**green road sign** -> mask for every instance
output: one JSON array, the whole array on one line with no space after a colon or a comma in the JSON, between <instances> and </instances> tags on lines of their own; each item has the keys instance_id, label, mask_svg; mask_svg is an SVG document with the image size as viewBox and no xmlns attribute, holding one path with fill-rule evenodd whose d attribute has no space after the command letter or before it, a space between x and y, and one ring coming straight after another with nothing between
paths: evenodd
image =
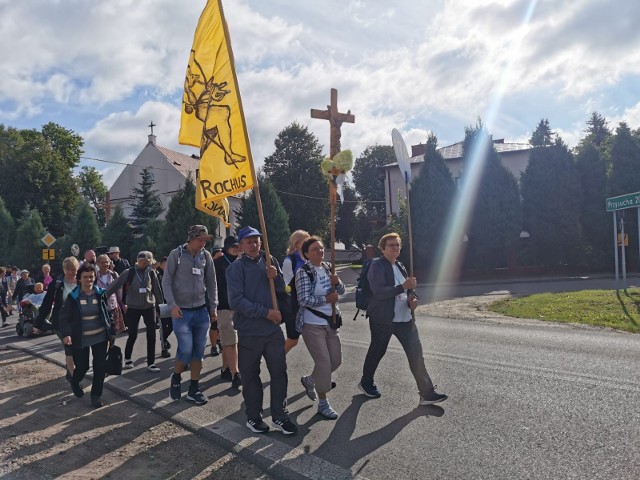
<instances>
[{"instance_id":1,"label":"green road sign","mask_svg":"<svg viewBox=\"0 0 640 480\"><path fill-rule=\"evenodd\" d=\"M606 211L612 211L630 208L640 207L640 192L636 192L606 199Z\"/></svg>"}]
</instances>

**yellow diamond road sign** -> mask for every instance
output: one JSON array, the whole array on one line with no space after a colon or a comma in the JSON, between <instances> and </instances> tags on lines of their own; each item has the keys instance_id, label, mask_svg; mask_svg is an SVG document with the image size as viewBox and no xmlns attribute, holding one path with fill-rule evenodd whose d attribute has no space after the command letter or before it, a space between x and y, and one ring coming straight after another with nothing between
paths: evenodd
<instances>
[{"instance_id":1,"label":"yellow diamond road sign","mask_svg":"<svg viewBox=\"0 0 640 480\"><path fill-rule=\"evenodd\" d=\"M41 241L48 247L50 247L56 240L56 238L54 236L47 232L44 237L42 237Z\"/></svg>"}]
</instances>

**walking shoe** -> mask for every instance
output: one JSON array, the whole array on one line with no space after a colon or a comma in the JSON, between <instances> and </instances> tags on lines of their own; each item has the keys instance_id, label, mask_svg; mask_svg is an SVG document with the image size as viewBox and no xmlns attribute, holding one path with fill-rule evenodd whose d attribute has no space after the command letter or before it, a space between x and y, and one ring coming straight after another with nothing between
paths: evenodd
<instances>
[{"instance_id":1,"label":"walking shoe","mask_svg":"<svg viewBox=\"0 0 640 480\"><path fill-rule=\"evenodd\" d=\"M2 323L2 327L6 327L8 324L6 321Z\"/></svg>"},{"instance_id":2,"label":"walking shoe","mask_svg":"<svg viewBox=\"0 0 640 480\"><path fill-rule=\"evenodd\" d=\"M220 352L220 351L217 344L216 345L212 345L211 348L210 355L213 356L219 356Z\"/></svg>"},{"instance_id":3,"label":"walking shoe","mask_svg":"<svg viewBox=\"0 0 640 480\"><path fill-rule=\"evenodd\" d=\"M276 429L280 430L283 434L288 435L295 435L298 431L298 426L294 423L288 418L283 419L273 420L272 424Z\"/></svg>"},{"instance_id":4,"label":"walking shoe","mask_svg":"<svg viewBox=\"0 0 640 480\"><path fill-rule=\"evenodd\" d=\"M133 369L133 362L130 360L126 360L123 368L126 369Z\"/></svg>"},{"instance_id":5,"label":"walking shoe","mask_svg":"<svg viewBox=\"0 0 640 480\"><path fill-rule=\"evenodd\" d=\"M363 384L363 382L358 383L358 387L367 397L374 398L379 398L381 397L381 393L378 389L375 383L367 384Z\"/></svg>"},{"instance_id":6,"label":"walking shoe","mask_svg":"<svg viewBox=\"0 0 640 480\"><path fill-rule=\"evenodd\" d=\"M337 385L338 384L334 381L331 381L331 389L335 389Z\"/></svg>"},{"instance_id":7,"label":"walking shoe","mask_svg":"<svg viewBox=\"0 0 640 480\"><path fill-rule=\"evenodd\" d=\"M160 368L155 365L155 364L148 365L147 370L147 371L157 373L155 372L160 372Z\"/></svg>"},{"instance_id":8,"label":"walking shoe","mask_svg":"<svg viewBox=\"0 0 640 480\"><path fill-rule=\"evenodd\" d=\"M176 373L171 374L170 387L170 397L174 400L179 400L181 396L181 376Z\"/></svg>"},{"instance_id":9,"label":"walking shoe","mask_svg":"<svg viewBox=\"0 0 640 480\"><path fill-rule=\"evenodd\" d=\"M170 342L166 340L165 340L163 344L164 349L166 350L170 350L171 346Z\"/></svg>"},{"instance_id":10,"label":"walking shoe","mask_svg":"<svg viewBox=\"0 0 640 480\"><path fill-rule=\"evenodd\" d=\"M233 380L233 376L229 368L225 368L227 369L223 369L221 373L221 380L223 381L227 381L231 382Z\"/></svg>"},{"instance_id":11,"label":"walking shoe","mask_svg":"<svg viewBox=\"0 0 640 480\"><path fill-rule=\"evenodd\" d=\"M261 418L256 419L251 419L247 420L246 425L252 432L257 433L261 433L263 434L269 432L270 428Z\"/></svg>"},{"instance_id":12,"label":"walking shoe","mask_svg":"<svg viewBox=\"0 0 640 480\"><path fill-rule=\"evenodd\" d=\"M72 382L70 383L73 394L78 398L80 398L84 396L84 392L79 383L76 383Z\"/></svg>"},{"instance_id":13,"label":"walking shoe","mask_svg":"<svg viewBox=\"0 0 640 480\"><path fill-rule=\"evenodd\" d=\"M301 377L301 383L304 388L305 388L307 396L313 401L317 401L317 394L315 389L315 385L311 376L305 376Z\"/></svg>"},{"instance_id":14,"label":"walking shoe","mask_svg":"<svg viewBox=\"0 0 640 480\"><path fill-rule=\"evenodd\" d=\"M95 396L91 396L91 405L95 408L100 408L103 406L103 402L101 401L100 397Z\"/></svg>"},{"instance_id":15,"label":"walking shoe","mask_svg":"<svg viewBox=\"0 0 640 480\"><path fill-rule=\"evenodd\" d=\"M198 391L194 392L189 392L186 397L186 400L191 402L197 405L202 405L207 404L208 400L205 395L200 392L201 391Z\"/></svg>"},{"instance_id":16,"label":"walking shoe","mask_svg":"<svg viewBox=\"0 0 640 480\"><path fill-rule=\"evenodd\" d=\"M434 389L432 393L426 396L420 395L419 405L431 405L445 401L448 397L447 395L436 392L435 388L438 386L434 386Z\"/></svg>"},{"instance_id":17,"label":"walking shoe","mask_svg":"<svg viewBox=\"0 0 640 480\"><path fill-rule=\"evenodd\" d=\"M69 382L71 382L73 377L71 373L67 370L66 372L65 379Z\"/></svg>"},{"instance_id":18,"label":"walking shoe","mask_svg":"<svg viewBox=\"0 0 640 480\"><path fill-rule=\"evenodd\" d=\"M318 406L318 413L324 417L328 419L334 420L338 418L338 414L331 406L328 402L328 401L323 404L322 401Z\"/></svg>"},{"instance_id":19,"label":"walking shoe","mask_svg":"<svg viewBox=\"0 0 640 480\"><path fill-rule=\"evenodd\" d=\"M165 349L161 351L161 357L164 358L170 358L171 356L171 355L169 351Z\"/></svg>"},{"instance_id":20,"label":"walking shoe","mask_svg":"<svg viewBox=\"0 0 640 480\"><path fill-rule=\"evenodd\" d=\"M240 372L236 372L233 377L232 384L231 383L232 388L234 388L238 389L242 384L241 377L239 373Z\"/></svg>"}]
</instances>

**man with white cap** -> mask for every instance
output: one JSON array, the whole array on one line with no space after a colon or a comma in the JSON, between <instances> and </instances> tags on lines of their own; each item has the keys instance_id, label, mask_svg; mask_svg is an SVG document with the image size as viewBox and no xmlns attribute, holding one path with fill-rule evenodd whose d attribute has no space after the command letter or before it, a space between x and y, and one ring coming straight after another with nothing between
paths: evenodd
<instances>
[{"instance_id":1,"label":"man with white cap","mask_svg":"<svg viewBox=\"0 0 640 480\"><path fill-rule=\"evenodd\" d=\"M190 383L186 400L198 405L206 404L208 400L198 387L208 332L211 324L217 321L217 286L214 265L211 255L205 248L207 241L212 239L204 225L194 225L189 228L187 242L171 251L168 257L162 283L166 303L170 307L174 333L178 342L174 372L171 377L170 395L173 400L180 400L182 393L182 375L188 364L190 367Z\"/></svg>"},{"instance_id":2,"label":"man with white cap","mask_svg":"<svg viewBox=\"0 0 640 480\"><path fill-rule=\"evenodd\" d=\"M113 271L114 271L120 275L122 274L122 272L130 268L129 261L120 257L120 250L118 246L111 246L107 252L107 254L113 263L114 265Z\"/></svg>"}]
</instances>

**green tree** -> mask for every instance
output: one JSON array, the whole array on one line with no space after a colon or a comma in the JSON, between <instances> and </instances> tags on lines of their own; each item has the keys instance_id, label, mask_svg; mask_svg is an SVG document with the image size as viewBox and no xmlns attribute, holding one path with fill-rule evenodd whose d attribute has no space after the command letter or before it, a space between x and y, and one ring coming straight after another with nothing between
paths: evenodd
<instances>
[{"instance_id":1,"label":"green tree","mask_svg":"<svg viewBox=\"0 0 640 480\"><path fill-rule=\"evenodd\" d=\"M640 160L640 139L633 135L626 123L621 122L611 140L609 149L610 171L607 190L610 197L640 191L640 171L637 167ZM636 232L638 232L637 216L635 210L621 210L618 214L624 221L625 232L629 234L629 247L627 251L627 263L634 266L638 260L638 240Z\"/></svg>"},{"instance_id":2,"label":"green tree","mask_svg":"<svg viewBox=\"0 0 640 480\"><path fill-rule=\"evenodd\" d=\"M288 215L282 203L273 186L269 180L260 178L259 181L260 195L263 208L265 222L270 253L280 261L286 253L288 241L290 235ZM261 231L256 200L254 192L252 192L242 199L240 210L236 212L240 229L246 226L251 226Z\"/></svg>"},{"instance_id":3,"label":"green tree","mask_svg":"<svg viewBox=\"0 0 640 480\"><path fill-rule=\"evenodd\" d=\"M80 197L72 169L78 165L82 146L82 138L71 131L52 123L43 126L43 132L0 127L0 184L0 189L3 193L6 206L14 218L19 217L26 206L37 209L41 214L43 222L54 236L62 235Z\"/></svg>"},{"instance_id":4,"label":"green tree","mask_svg":"<svg viewBox=\"0 0 640 480\"><path fill-rule=\"evenodd\" d=\"M315 234L323 236L328 230L329 218L328 184L320 169L320 164L322 160L322 147L315 136L306 127L294 122L279 133L275 141L275 152L265 159L263 174L269 181L280 197L282 204L288 213L289 230L303 229Z\"/></svg>"},{"instance_id":5,"label":"green tree","mask_svg":"<svg viewBox=\"0 0 640 480\"><path fill-rule=\"evenodd\" d=\"M10 213L5 206L4 200L0 196L0 264L6 265L8 258L15 243L15 223Z\"/></svg>"},{"instance_id":6,"label":"green tree","mask_svg":"<svg viewBox=\"0 0 640 480\"><path fill-rule=\"evenodd\" d=\"M410 194L411 202L412 231L414 243L420 247L415 250L415 262L422 269L427 270L431 268L441 242L442 233L444 232L455 192L455 183L442 155L437 151L437 139L434 135L430 135L427 140L424 161L420 169L419 175L412 181Z\"/></svg>"},{"instance_id":7,"label":"green tree","mask_svg":"<svg viewBox=\"0 0 640 480\"><path fill-rule=\"evenodd\" d=\"M141 172L141 180L138 187L134 188L134 199L133 208L130 220L136 235L142 235L146 229L147 225L151 220L155 220L163 211L163 207L157 190L153 188L154 184L153 176L149 168L143 168Z\"/></svg>"},{"instance_id":8,"label":"green tree","mask_svg":"<svg viewBox=\"0 0 640 480\"><path fill-rule=\"evenodd\" d=\"M385 197L384 174L381 167L396 162L394 151L392 146L386 146L377 145L367 147L361 155L356 159L352 174L357 193L364 203L364 209L370 220L377 218L384 219L386 215Z\"/></svg>"},{"instance_id":9,"label":"green tree","mask_svg":"<svg viewBox=\"0 0 640 480\"><path fill-rule=\"evenodd\" d=\"M521 178L524 223L524 227L529 233L538 256L545 265L554 267L566 264L575 265L577 258L577 246L581 237L580 227L582 194L579 177L577 173L572 155L564 142L558 136L553 144L532 149L528 165Z\"/></svg>"},{"instance_id":10,"label":"green tree","mask_svg":"<svg viewBox=\"0 0 640 480\"><path fill-rule=\"evenodd\" d=\"M517 243L521 229L521 209L518 185L512 173L503 166L488 134L480 120L475 127L466 127L463 146L463 160L466 165L462 175L464 183L470 162L479 160L474 156L479 152L482 164L476 198L473 202L469 226L467 232L468 239L467 266L484 269L506 266L509 254Z\"/></svg>"},{"instance_id":11,"label":"green tree","mask_svg":"<svg viewBox=\"0 0 640 480\"><path fill-rule=\"evenodd\" d=\"M12 260L14 264L31 271L39 271L42 260L42 251L43 245L41 240L45 232L39 212L35 209L25 208L21 217L16 231L15 238L16 243L13 250Z\"/></svg>"},{"instance_id":12,"label":"green tree","mask_svg":"<svg viewBox=\"0 0 640 480\"><path fill-rule=\"evenodd\" d=\"M587 123L587 129L585 130L586 136L583 141L592 143L597 148L601 150L606 146L611 136L611 132L607 124L606 118L597 112L593 112Z\"/></svg>"},{"instance_id":13,"label":"green tree","mask_svg":"<svg viewBox=\"0 0 640 480\"><path fill-rule=\"evenodd\" d=\"M101 234L92 208L86 200L82 200L79 204L70 225L69 232L69 239L80 247L80 257L87 249L93 249L101 244Z\"/></svg>"},{"instance_id":14,"label":"green tree","mask_svg":"<svg viewBox=\"0 0 640 480\"><path fill-rule=\"evenodd\" d=\"M102 175L93 167L83 166L78 174L78 178L82 194L94 210L97 222L101 228L105 226L106 222L106 197L107 189L102 180Z\"/></svg>"},{"instance_id":15,"label":"green tree","mask_svg":"<svg viewBox=\"0 0 640 480\"><path fill-rule=\"evenodd\" d=\"M338 199L335 224L335 234L336 240L345 244L345 248L349 248L353 244L356 225L356 196L355 191L351 185L345 182L343 189L343 200Z\"/></svg>"},{"instance_id":16,"label":"green tree","mask_svg":"<svg viewBox=\"0 0 640 480\"><path fill-rule=\"evenodd\" d=\"M158 255L167 255L173 249L186 242L188 229L192 225L199 224L207 226L209 232L213 234L217 231L218 225L218 219L196 209L195 205L196 191L194 182L192 177L188 176L185 180L184 184L172 197L169 203L167 213L158 244Z\"/></svg>"},{"instance_id":17,"label":"green tree","mask_svg":"<svg viewBox=\"0 0 640 480\"><path fill-rule=\"evenodd\" d=\"M535 147L546 146L552 145L554 141L554 134L551 129L549 123L548 119L541 119L538 125L532 134L532 136L529 141L530 144Z\"/></svg>"},{"instance_id":18,"label":"green tree","mask_svg":"<svg viewBox=\"0 0 640 480\"><path fill-rule=\"evenodd\" d=\"M159 245L162 240L162 235L164 230L165 222L164 220L154 219L149 221L143 234L136 237L133 243L133 254L135 255L139 252L144 250L152 252L155 258L157 259L164 255L168 255L170 250L161 250Z\"/></svg>"},{"instance_id":19,"label":"green tree","mask_svg":"<svg viewBox=\"0 0 640 480\"><path fill-rule=\"evenodd\" d=\"M585 261L592 267L598 269L606 268L610 263L611 222L610 214L606 212L604 206L607 195L606 190L607 179L606 172L606 160L596 144L589 141L583 141L577 149L576 160L576 168L580 181L583 198L580 207L580 221L585 251Z\"/></svg>"},{"instance_id":20,"label":"green tree","mask_svg":"<svg viewBox=\"0 0 640 480\"><path fill-rule=\"evenodd\" d=\"M134 252L134 232L121 207L117 206L103 231L102 239L105 246L118 246L121 251L121 257L131 261L137 252Z\"/></svg>"}]
</instances>

